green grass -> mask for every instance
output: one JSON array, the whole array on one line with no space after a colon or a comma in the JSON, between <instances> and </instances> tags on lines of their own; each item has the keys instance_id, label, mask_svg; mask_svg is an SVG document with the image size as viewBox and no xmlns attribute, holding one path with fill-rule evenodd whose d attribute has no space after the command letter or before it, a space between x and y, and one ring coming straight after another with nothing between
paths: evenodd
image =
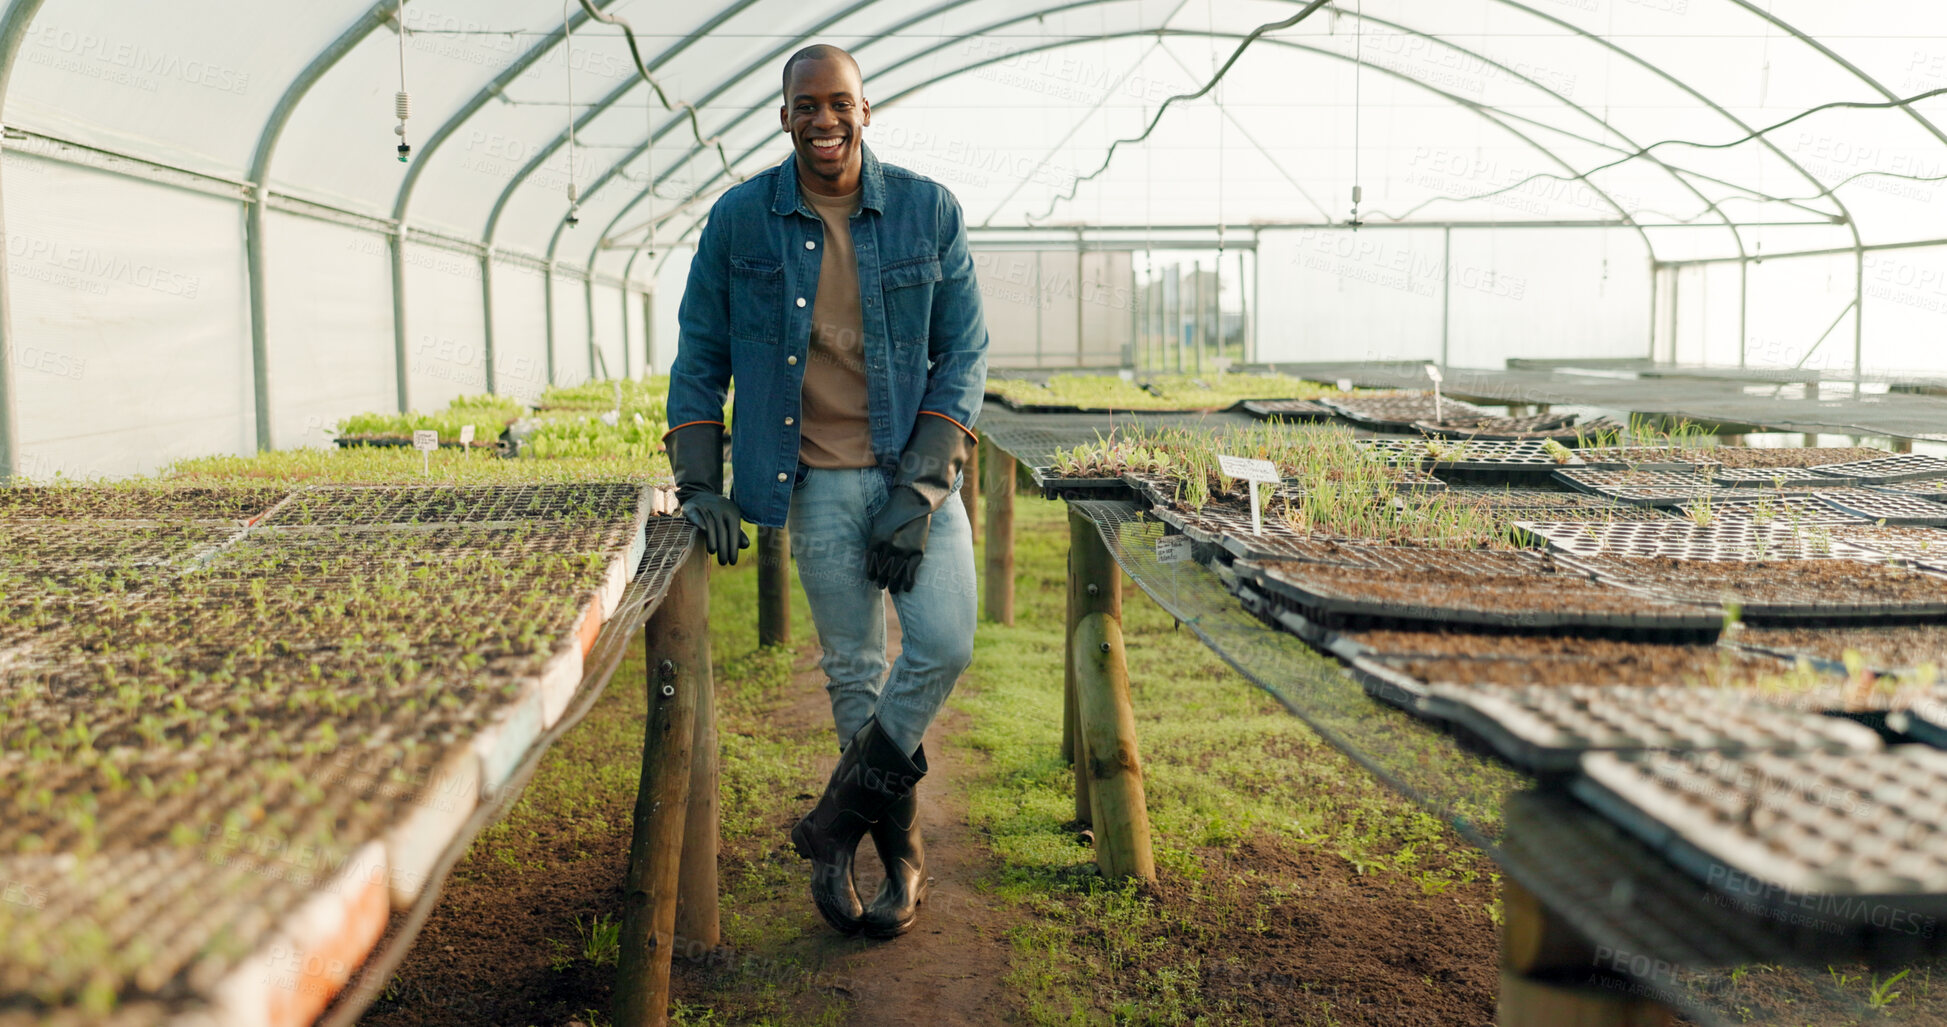
<instances>
[{"instance_id":1,"label":"green grass","mask_svg":"<svg viewBox=\"0 0 1947 1027\"><path fill-rule=\"evenodd\" d=\"M1236 875L1211 873L1216 862L1254 835L1334 854L1357 874L1398 875L1412 880L1433 900L1482 873L1484 861L1431 816L1392 794L1229 668L1132 585L1125 586L1124 630L1156 859L1166 887L1194 889L1206 915L1190 919L1152 902L1134 885L1110 886L1094 874L1092 853L1063 825L1073 819L1073 772L1060 757L1065 506L1025 500L1016 512L1016 626L981 625L968 684L952 701L972 722L955 742L982 754L985 768L969 797L970 816L998 857L996 891L1031 915L1009 938L1013 954L1009 983L1034 1024L1227 1022L1198 992L1203 968L1186 952L1191 942L1212 940L1214 923L1243 934L1262 929L1262 903L1242 896ZM1493 918L1499 911L1475 904L1460 913Z\"/></svg>"}]
</instances>

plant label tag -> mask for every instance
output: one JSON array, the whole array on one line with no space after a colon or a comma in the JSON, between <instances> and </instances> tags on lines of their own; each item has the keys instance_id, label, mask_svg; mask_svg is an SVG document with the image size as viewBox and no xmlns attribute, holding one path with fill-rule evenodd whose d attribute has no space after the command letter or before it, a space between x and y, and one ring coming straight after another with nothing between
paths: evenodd
<instances>
[{"instance_id":1,"label":"plant label tag","mask_svg":"<svg viewBox=\"0 0 1947 1027\"><path fill-rule=\"evenodd\" d=\"M469 424L462 427L459 434L459 442L462 447L469 446L473 443L476 435L476 429L475 425Z\"/></svg>"},{"instance_id":2,"label":"plant label tag","mask_svg":"<svg viewBox=\"0 0 1947 1027\"><path fill-rule=\"evenodd\" d=\"M1353 383L1351 379L1347 378L1339 378L1336 382L1337 389L1342 392L1349 393L1353 390Z\"/></svg>"},{"instance_id":3,"label":"plant label tag","mask_svg":"<svg viewBox=\"0 0 1947 1027\"><path fill-rule=\"evenodd\" d=\"M1135 375L1134 371L1127 368L1118 370L1118 377L1125 382L1133 382Z\"/></svg>"},{"instance_id":4,"label":"plant label tag","mask_svg":"<svg viewBox=\"0 0 1947 1027\"><path fill-rule=\"evenodd\" d=\"M1425 371L1429 379L1434 383L1438 384L1443 382L1443 375L1441 370L1437 364L1429 363L1425 365Z\"/></svg>"},{"instance_id":5,"label":"plant label tag","mask_svg":"<svg viewBox=\"0 0 1947 1027\"><path fill-rule=\"evenodd\" d=\"M1218 378L1221 380L1228 372L1233 363L1233 358L1225 357L1214 357L1213 362L1216 369Z\"/></svg>"},{"instance_id":6,"label":"plant label tag","mask_svg":"<svg viewBox=\"0 0 1947 1027\"><path fill-rule=\"evenodd\" d=\"M1226 476L1249 481L1276 484L1281 480L1276 468L1270 460L1247 458L1219 454L1218 458L1221 472Z\"/></svg>"},{"instance_id":7,"label":"plant label tag","mask_svg":"<svg viewBox=\"0 0 1947 1027\"><path fill-rule=\"evenodd\" d=\"M430 452L436 450L439 444L439 433L435 430L414 430L413 435L413 448L425 452Z\"/></svg>"},{"instance_id":8,"label":"plant label tag","mask_svg":"<svg viewBox=\"0 0 1947 1027\"><path fill-rule=\"evenodd\" d=\"M1193 557L1194 544L1189 537L1182 535L1167 535L1157 541L1156 551L1159 562L1166 564L1172 564L1190 561Z\"/></svg>"},{"instance_id":9,"label":"plant label tag","mask_svg":"<svg viewBox=\"0 0 1947 1027\"><path fill-rule=\"evenodd\" d=\"M636 426L640 427L646 424L645 420L640 412L635 412L633 415L633 419Z\"/></svg>"},{"instance_id":10,"label":"plant label tag","mask_svg":"<svg viewBox=\"0 0 1947 1027\"><path fill-rule=\"evenodd\" d=\"M619 426L620 414L619 410L613 410L603 413L600 417L601 422L605 425L612 428Z\"/></svg>"}]
</instances>

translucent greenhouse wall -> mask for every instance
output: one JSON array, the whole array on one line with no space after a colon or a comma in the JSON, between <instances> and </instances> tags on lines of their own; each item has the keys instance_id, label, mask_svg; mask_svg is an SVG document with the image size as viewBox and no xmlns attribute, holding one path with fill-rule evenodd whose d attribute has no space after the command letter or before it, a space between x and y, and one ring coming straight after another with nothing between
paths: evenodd
<instances>
[{"instance_id":1,"label":"translucent greenhouse wall","mask_svg":"<svg viewBox=\"0 0 1947 1027\"><path fill-rule=\"evenodd\" d=\"M1 183L11 304L0 309L0 473L103 475L147 470L182 455L328 443L328 426L357 410L423 407L487 386L525 397L554 382L668 367L689 251L715 197L789 152L776 118L782 60L813 40L849 47L864 69L875 153L948 184L977 231L1042 233L986 247L1062 264L1081 299L1021 293L1010 269L984 269L997 362L1116 364L1142 336L1139 312L1116 305L1128 258L1151 229L1223 226L1264 246L1250 313L1261 360L1432 359L1482 367L1533 354L1778 366L1947 376L1947 145L1947 6L1933 0L1477 0L1334 3L1237 51L1258 27L1302 9L1250 0L929 1L728 0L673 8L643 0L586 0L642 29L640 55L670 103L694 108L695 125L650 94L620 31L569 5L528 0L320 0L292 3L5 0ZM396 159L392 101L401 80L411 94L410 162ZM1356 186L1363 228L1341 255Z\"/></svg>"}]
</instances>

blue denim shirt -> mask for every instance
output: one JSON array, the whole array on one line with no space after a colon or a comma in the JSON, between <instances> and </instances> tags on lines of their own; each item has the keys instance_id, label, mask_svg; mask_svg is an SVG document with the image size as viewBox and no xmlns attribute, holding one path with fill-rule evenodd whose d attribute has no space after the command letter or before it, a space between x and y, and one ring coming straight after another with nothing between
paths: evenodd
<instances>
[{"instance_id":1,"label":"blue denim shirt","mask_svg":"<svg viewBox=\"0 0 1947 1027\"><path fill-rule=\"evenodd\" d=\"M812 332L811 322L821 266L823 226L801 197L793 156L728 191L717 201L701 234L679 310L679 343L671 374L667 419L673 430L691 423L721 423L726 387L735 379L732 497L750 522L782 527L788 514L800 449L800 393ZM871 442L880 469L890 477L919 415L948 418L969 433L982 404L988 338L961 208L947 188L918 174L879 162L869 148L863 148L862 197L850 225L860 286Z\"/></svg>"}]
</instances>

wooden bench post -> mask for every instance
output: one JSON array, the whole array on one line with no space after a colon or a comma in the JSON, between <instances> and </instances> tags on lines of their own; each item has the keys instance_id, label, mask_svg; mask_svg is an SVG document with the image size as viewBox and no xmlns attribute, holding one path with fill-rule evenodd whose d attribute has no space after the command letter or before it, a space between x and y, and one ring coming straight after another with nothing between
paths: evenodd
<instances>
[{"instance_id":1,"label":"wooden bench post","mask_svg":"<svg viewBox=\"0 0 1947 1027\"><path fill-rule=\"evenodd\" d=\"M614 1012L616 1027L661 1027L666 1023L680 876L683 859L700 696L710 687L706 553L698 539L672 580L665 600L644 629L648 698L642 768L626 876Z\"/></svg>"},{"instance_id":2,"label":"wooden bench post","mask_svg":"<svg viewBox=\"0 0 1947 1027\"><path fill-rule=\"evenodd\" d=\"M1668 1027L1675 1022L1670 1010L1652 999L1625 991L1610 992L1588 985L1588 978L1601 977L1598 953L1584 938L1544 907L1538 898L1514 881L1502 879L1503 918L1500 981L1497 1023L1502 1027Z\"/></svg>"},{"instance_id":3,"label":"wooden bench post","mask_svg":"<svg viewBox=\"0 0 1947 1027\"><path fill-rule=\"evenodd\" d=\"M1120 573L1094 522L1071 508L1068 577L1068 705L1073 708L1072 729L1064 732L1075 764L1078 818L1089 822L1093 828L1098 867L1105 877L1156 879L1140 759L1120 625L1122 612Z\"/></svg>"},{"instance_id":4,"label":"wooden bench post","mask_svg":"<svg viewBox=\"0 0 1947 1027\"><path fill-rule=\"evenodd\" d=\"M1014 625L1014 512L1016 461L1010 455L983 437L979 445L984 451L980 460L980 471L983 476L982 490L987 501L985 536L983 617L987 622Z\"/></svg>"}]
</instances>

